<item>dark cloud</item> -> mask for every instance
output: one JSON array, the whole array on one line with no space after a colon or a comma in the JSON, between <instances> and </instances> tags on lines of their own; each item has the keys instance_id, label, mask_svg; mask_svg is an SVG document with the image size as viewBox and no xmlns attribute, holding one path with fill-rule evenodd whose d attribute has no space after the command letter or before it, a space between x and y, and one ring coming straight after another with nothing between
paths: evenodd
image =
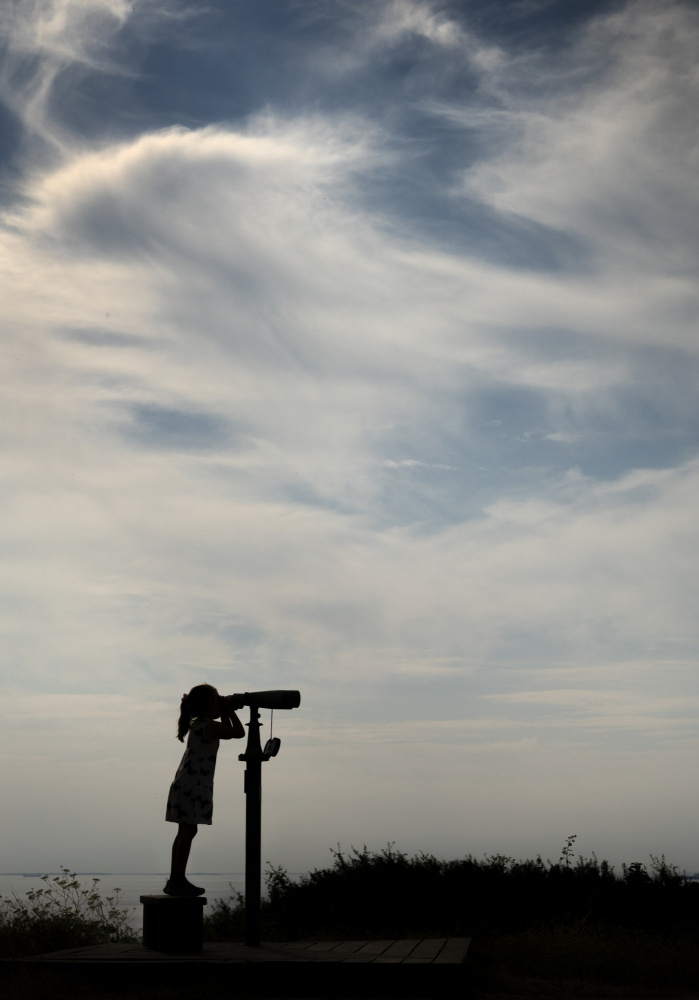
<instances>
[{"instance_id":1,"label":"dark cloud","mask_svg":"<svg viewBox=\"0 0 699 1000\"><path fill-rule=\"evenodd\" d=\"M191 451L201 452L216 449L227 449L240 443L241 435L230 422L214 414L171 408L153 404L137 404L130 408L131 423L122 428L122 433L131 441L143 447L156 450Z\"/></svg>"},{"instance_id":2,"label":"dark cloud","mask_svg":"<svg viewBox=\"0 0 699 1000\"><path fill-rule=\"evenodd\" d=\"M439 6L457 18L466 18L484 39L504 45L513 50L549 49L557 59L562 48L575 41L576 36L587 22L601 15L621 9L627 5L625 0L540 0L470 0L467 6L457 0L448 0Z\"/></svg>"},{"instance_id":3,"label":"dark cloud","mask_svg":"<svg viewBox=\"0 0 699 1000\"><path fill-rule=\"evenodd\" d=\"M567 386L565 376L552 377L558 386L527 385L472 375L466 388L443 394L429 417L396 423L376 437L374 445L384 464L377 480L377 519L382 523L421 524L425 531L439 531L446 525L476 518L499 497L555 493L562 478L573 469L598 481L615 481L635 469L672 469L699 454L699 401L693 388L699 380L699 362L674 348L615 345L567 331L540 330L505 335L515 358L519 353L522 369L539 364L563 368L570 362ZM608 379L601 378L606 358L611 374Z\"/></svg>"},{"instance_id":4,"label":"dark cloud","mask_svg":"<svg viewBox=\"0 0 699 1000\"><path fill-rule=\"evenodd\" d=\"M0 101L0 202L9 202L16 196L18 184L21 179L21 169L18 161L23 131L21 119L9 108Z\"/></svg>"}]
</instances>

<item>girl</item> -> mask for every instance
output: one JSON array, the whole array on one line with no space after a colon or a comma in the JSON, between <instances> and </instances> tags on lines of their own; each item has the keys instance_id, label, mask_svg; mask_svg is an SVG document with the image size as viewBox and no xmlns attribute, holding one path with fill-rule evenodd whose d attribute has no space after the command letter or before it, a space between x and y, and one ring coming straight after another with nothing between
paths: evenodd
<instances>
[{"instance_id":1,"label":"girl","mask_svg":"<svg viewBox=\"0 0 699 1000\"><path fill-rule=\"evenodd\" d=\"M191 884L184 876L193 838L197 833L197 824L211 825L213 804L213 780L219 741L242 738L246 733L232 706L233 696L221 697L213 686L201 683L182 696L177 737L183 743L185 733L189 733L185 752L169 792L166 813L166 821L178 823L178 832L173 843L171 873L163 891L169 895L202 895L205 890Z\"/></svg>"}]
</instances>

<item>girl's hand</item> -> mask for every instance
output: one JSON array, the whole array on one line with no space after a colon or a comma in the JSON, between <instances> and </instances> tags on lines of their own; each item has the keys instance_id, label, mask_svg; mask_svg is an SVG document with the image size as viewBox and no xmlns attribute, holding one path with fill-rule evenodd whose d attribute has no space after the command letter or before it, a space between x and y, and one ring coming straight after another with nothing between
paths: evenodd
<instances>
[{"instance_id":1,"label":"girl's hand","mask_svg":"<svg viewBox=\"0 0 699 1000\"><path fill-rule=\"evenodd\" d=\"M234 708L231 696L222 696L220 702L221 718L230 718L233 713L234 715Z\"/></svg>"}]
</instances>

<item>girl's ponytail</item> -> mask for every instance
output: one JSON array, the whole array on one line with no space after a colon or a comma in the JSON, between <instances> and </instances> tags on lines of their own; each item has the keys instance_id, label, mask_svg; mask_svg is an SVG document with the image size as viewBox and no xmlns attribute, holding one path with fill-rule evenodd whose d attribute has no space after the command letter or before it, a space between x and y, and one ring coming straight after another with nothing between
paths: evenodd
<instances>
[{"instance_id":1,"label":"girl's ponytail","mask_svg":"<svg viewBox=\"0 0 699 1000\"><path fill-rule=\"evenodd\" d=\"M213 697L218 697L218 692L212 685L206 684L196 685L188 694L183 694L180 707L180 713L177 726L177 738L184 743L184 736L188 733L192 719L197 718L202 713Z\"/></svg>"},{"instance_id":2,"label":"girl's ponytail","mask_svg":"<svg viewBox=\"0 0 699 1000\"><path fill-rule=\"evenodd\" d=\"M184 742L184 737L190 728L191 719L188 713L189 705L189 697L187 694L183 694L180 707L180 713L177 726L177 738L182 742Z\"/></svg>"}]
</instances>

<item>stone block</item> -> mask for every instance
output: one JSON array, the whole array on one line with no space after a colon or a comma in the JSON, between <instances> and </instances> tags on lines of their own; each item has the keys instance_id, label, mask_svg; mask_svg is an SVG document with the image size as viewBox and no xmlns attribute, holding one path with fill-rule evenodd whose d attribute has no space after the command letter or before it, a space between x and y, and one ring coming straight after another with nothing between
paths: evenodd
<instances>
[{"instance_id":1,"label":"stone block","mask_svg":"<svg viewBox=\"0 0 699 1000\"><path fill-rule=\"evenodd\" d=\"M141 896L140 900L144 907L143 918L143 943L145 948L169 954L186 954L202 952L203 942L203 908L207 901L204 897L171 896L163 894Z\"/></svg>"}]
</instances>

